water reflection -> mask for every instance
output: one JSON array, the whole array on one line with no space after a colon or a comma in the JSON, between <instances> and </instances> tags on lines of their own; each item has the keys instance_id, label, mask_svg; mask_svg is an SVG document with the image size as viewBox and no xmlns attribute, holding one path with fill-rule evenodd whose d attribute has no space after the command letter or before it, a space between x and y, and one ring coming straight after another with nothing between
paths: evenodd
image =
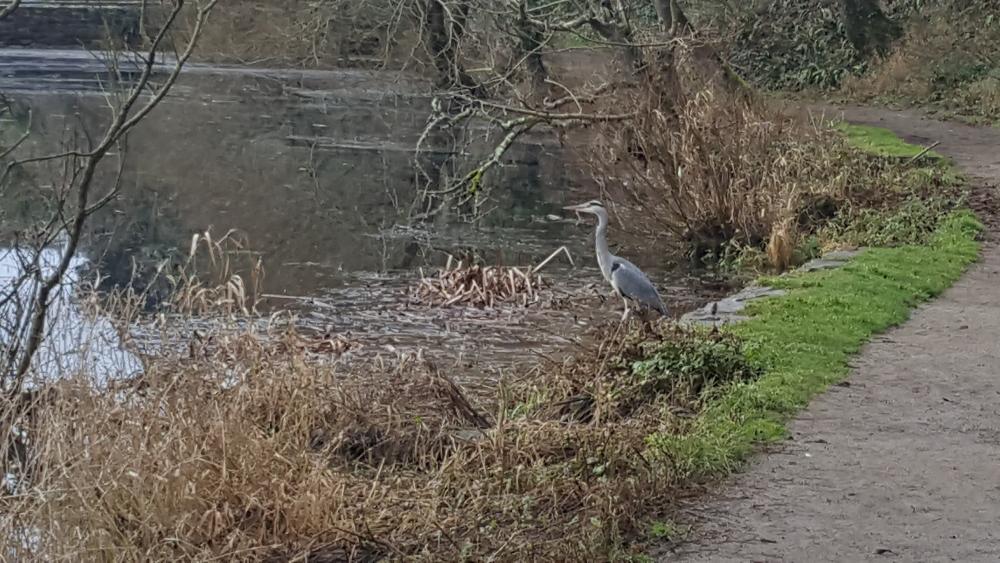
<instances>
[{"instance_id":1,"label":"water reflection","mask_svg":"<svg viewBox=\"0 0 1000 563\"><path fill-rule=\"evenodd\" d=\"M263 259L267 291L294 299L270 299L269 306L295 305L308 325L362 334L378 349L425 344L483 359L556 342L577 329L580 313L603 315L595 298L592 311L535 312L529 315L475 311L425 311L407 303L407 289L421 269L443 264L448 255L477 255L489 264L533 265L564 244L584 267L547 272L561 288L577 289L601 280L591 257L590 228L550 217L566 203L578 200L587 181L569 155L549 138L526 138L512 149L501 170L494 212L473 224L445 214L428 223L410 224L404 217L422 184L414 172L412 150L426 122L429 105L425 86L413 77L355 71L266 71L196 65L184 76L173 95L131 134L122 197L93 218L84 251L113 284L126 283L138 273L140 285L157 262L186 251L192 235L210 228L217 235L236 228ZM56 150L65 139L98 132L109 115L104 101L96 92L94 72L100 68L77 52L22 52L0 61L0 91L9 92L35 116L34 133L24 152L36 155ZM682 310L700 298L682 271L664 269L664 251L650 248L629 257L660 280L673 309ZM29 194L56 182L55 172L35 172L35 177L21 179L23 198L4 198L3 209L19 208L21 217L30 218ZM429 162L446 174L453 147L435 146ZM111 165L102 172L109 182Z\"/></svg>"},{"instance_id":2,"label":"water reflection","mask_svg":"<svg viewBox=\"0 0 1000 563\"><path fill-rule=\"evenodd\" d=\"M135 375L141 371L141 364L135 356L123 348L116 329L107 319L82 313L74 299L74 289L79 282L78 273L86 261L78 258L74 260L64 282L56 289L51 300L45 338L37 352L34 363L35 373L42 377L61 377L79 375L101 378L99 384L106 378L120 378ZM0 308L0 319L4 320L4 327L11 326L8 321L20 319L16 326L26 327L35 286L31 283L15 287L15 281L35 262L34 258L9 249L0 248L0 296L5 305ZM37 261L44 275L49 275L62 258L62 250L49 248L42 251ZM4 331L0 338L8 338L14 336ZM7 299L11 291L15 292L11 299Z\"/></svg>"}]
</instances>

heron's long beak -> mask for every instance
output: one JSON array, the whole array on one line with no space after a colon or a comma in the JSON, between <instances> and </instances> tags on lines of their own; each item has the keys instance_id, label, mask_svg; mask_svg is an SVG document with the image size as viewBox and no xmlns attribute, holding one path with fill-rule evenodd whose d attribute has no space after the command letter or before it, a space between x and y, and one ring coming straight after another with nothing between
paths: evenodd
<instances>
[{"instance_id":1,"label":"heron's long beak","mask_svg":"<svg viewBox=\"0 0 1000 563\"><path fill-rule=\"evenodd\" d=\"M587 206L584 204L577 205L567 206L562 209L575 212L576 218L577 223L580 223L582 219L580 214L582 209L583 209Z\"/></svg>"}]
</instances>

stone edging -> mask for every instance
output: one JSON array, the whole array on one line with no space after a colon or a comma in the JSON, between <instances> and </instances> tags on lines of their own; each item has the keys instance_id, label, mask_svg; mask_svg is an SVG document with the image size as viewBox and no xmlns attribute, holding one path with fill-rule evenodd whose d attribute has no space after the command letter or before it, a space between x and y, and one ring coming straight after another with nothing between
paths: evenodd
<instances>
[{"instance_id":1,"label":"stone edging","mask_svg":"<svg viewBox=\"0 0 1000 563\"><path fill-rule=\"evenodd\" d=\"M683 315L680 320L681 324L692 326L705 326L716 327L748 320L748 316L741 314L748 302L761 298L785 295L785 290L752 284L735 294L708 304L701 308ZM798 268L795 272L807 272L839 268L856 256L861 253L863 249L856 250L835 251L810 261Z\"/></svg>"}]
</instances>

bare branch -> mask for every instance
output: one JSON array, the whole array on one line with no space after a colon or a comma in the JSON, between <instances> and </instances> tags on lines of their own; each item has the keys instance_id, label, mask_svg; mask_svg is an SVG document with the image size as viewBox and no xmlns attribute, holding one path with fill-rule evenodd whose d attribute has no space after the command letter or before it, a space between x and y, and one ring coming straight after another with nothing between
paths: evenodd
<instances>
[{"instance_id":1,"label":"bare branch","mask_svg":"<svg viewBox=\"0 0 1000 563\"><path fill-rule=\"evenodd\" d=\"M22 2L22 0L11 0L0 12L0 21L8 17L14 13L18 9Z\"/></svg>"},{"instance_id":2,"label":"bare branch","mask_svg":"<svg viewBox=\"0 0 1000 563\"><path fill-rule=\"evenodd\" d=\"M535 110L528 107L518 107L482 100L476 102L485 108L494 109L504 112L533 117L549 123L572 121L582 121L601 122L626 120L636 116L635 112L617 114L587 113L582 112L566 113Z\"/></svg>"},{"instance_id":3,"label":"bare branch","mask_svg":"<svg viewBox=\"0 0 1000 563\"><path fill-rule=\"evenodd\" d=\"M447 195L468 187L473 194L478 188L484 174L500 163L503 156L516 140L520 136L530 130L543 121L536 118L529 118L525 117L505 123L503 127L507 132L488 157L481 162L458 181L452 183L452 185L442 190L432 191L426 191L428 195L438 196Z\"/></svg>"},{"instance_id":4,"label":"bare branch","mask_svg":"<svg viewBox=\"0 0 1000 563\"><path fill-rule=\"evenodd\" d=\"M110 192L95 204L91 203L91 191L96 170L111 147L117 143L162 101L175 82L196 44L204 25L218 0L212 0L198 7L194 29L182 55L175 63L172 71L156 93L130 117L129 112L143 94L153 72L155 53L185 5L185 0L175 0L173 9L151 45L147 54L143 71L114 116L100 143L89 153L68 152L83 161L71 184L76 186L77 194L74 217L64 224L68 233L68 238L58 265L51 273L43 278L33 300L30 325L27 330L27 338L10 385L6 390L9 398L17 395L22 389L33 359L43 339L51 294L63 281L82 238L84 224L90 215L110 200L117 191L118 179Z\"/></svg>"}]
</instances>

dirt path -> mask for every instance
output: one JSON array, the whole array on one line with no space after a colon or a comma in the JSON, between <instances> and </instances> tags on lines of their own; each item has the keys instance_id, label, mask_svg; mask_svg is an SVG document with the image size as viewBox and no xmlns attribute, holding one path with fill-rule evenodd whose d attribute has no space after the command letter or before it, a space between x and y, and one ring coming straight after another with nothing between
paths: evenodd
<instances>
[{"instance_id":1,"label":"dirt path","mask_svg":"<svg viewBox=\"0 0 1000 563\"><path fill-rule=\"evenodd\" d=\"M850 380L819 397L790 426L792 438L774 449L724 485L718 495L690 511L704 517L691 542L662 555L661 561L709 562L780 561L798 562L929 561L1000 562L1000 248L988 243L981 261L940 298L918 309L907 323L870 343L857 359ZM939 122L910 113L853 108L844 112L849 121L888 127L909 141L924 144L941 141L938 151L953 157L965 173L986 185L1000 184L1000 131Z\"/></svg>"}]
</instances>

